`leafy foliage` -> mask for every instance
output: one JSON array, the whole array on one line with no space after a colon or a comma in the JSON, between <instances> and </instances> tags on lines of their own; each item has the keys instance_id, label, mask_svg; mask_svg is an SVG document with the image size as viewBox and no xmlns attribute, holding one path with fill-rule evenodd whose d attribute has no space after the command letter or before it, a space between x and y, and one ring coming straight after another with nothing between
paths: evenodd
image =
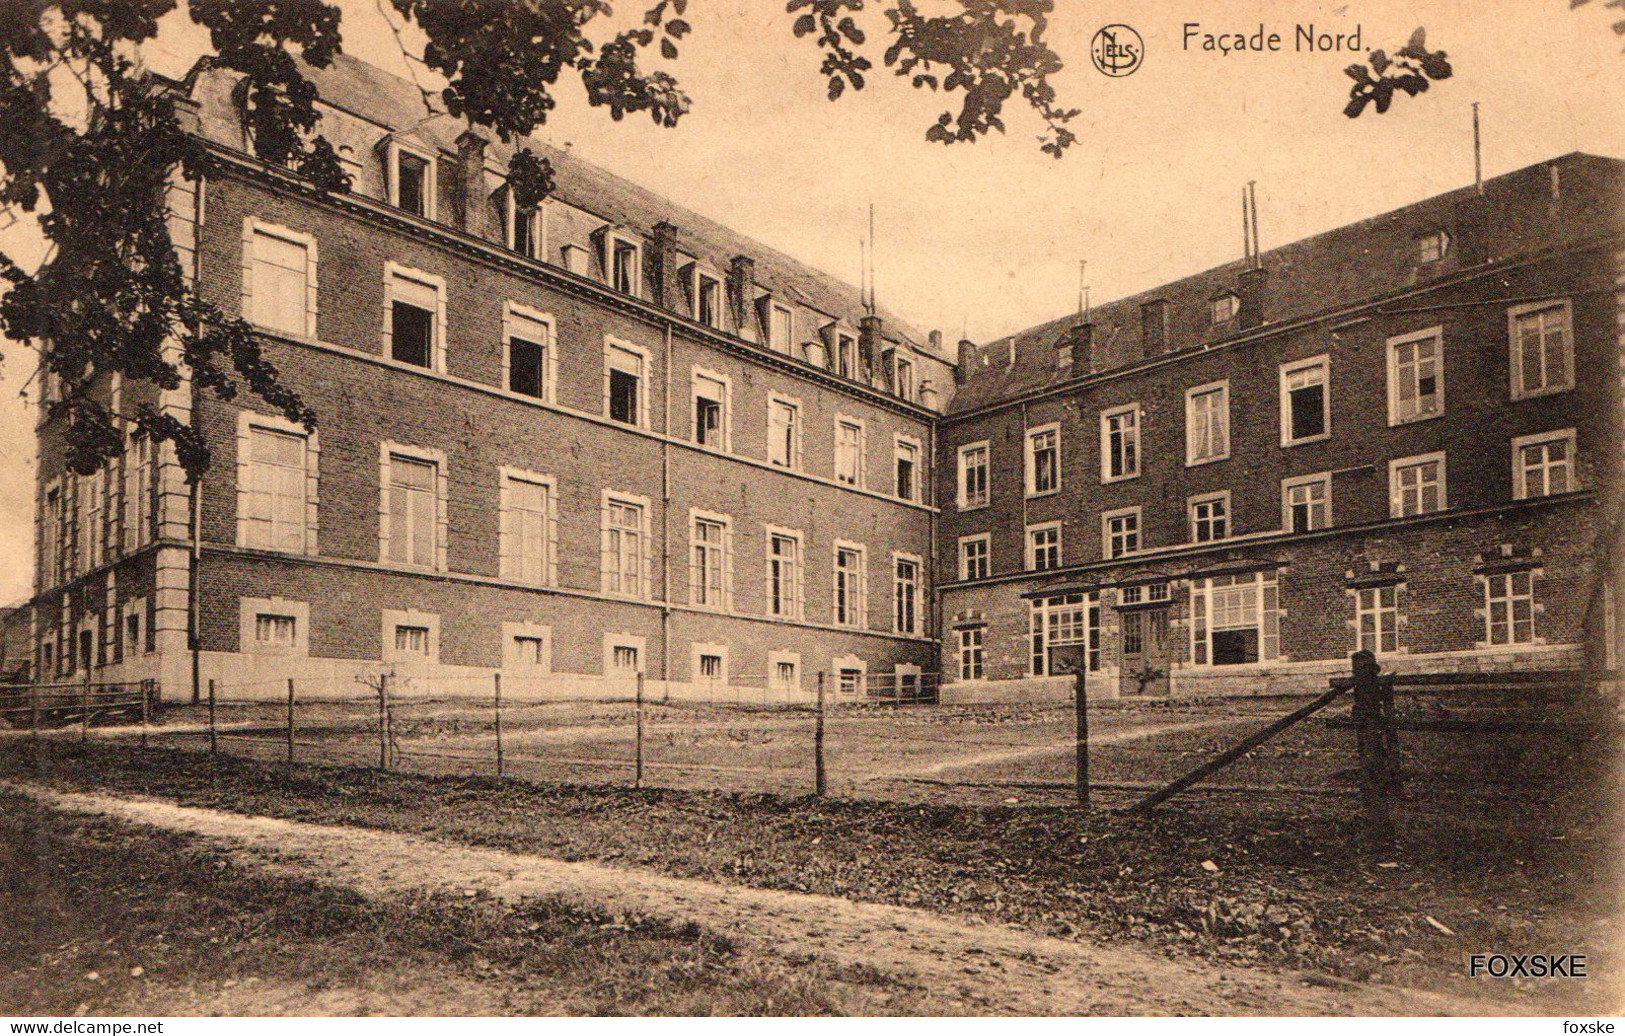
<instances>
[{"instance_id":1,"label":"leafy foliage","mask_svg":"<svg viewBox=\"0 0 1625 1036\"><path fill-rule=\"evenodd\" d=\"M1603 7L1617 11L1625 12L1625 0L1605 0ZM1625 17L1613 22L1611 26L1612 30L1618 35L1625 37ZM1570 10L1589 5L1592 0L1569 0Z\"/></svg>"},{"instance_id":2,"label":"leafy foliage","mask_svg":"<svg viewBox=\"0 0 1625 1036\"><path fill-rule=\"evenodd\" d=\"M1413 97L1429 89L1429 80L1442 80L1452 77L1453 70L1444 51L1428 51L1425 30L1417 27L1407 43L1391 57L1382 50L1371 51L1366 65L1350 65L1344 72L1355 82L1350 91L1350 100L1344 111L1349 118L1357 118L1371 103L1379 114L1388 111L1397 90Z\"/></svg>"}]
</instances>

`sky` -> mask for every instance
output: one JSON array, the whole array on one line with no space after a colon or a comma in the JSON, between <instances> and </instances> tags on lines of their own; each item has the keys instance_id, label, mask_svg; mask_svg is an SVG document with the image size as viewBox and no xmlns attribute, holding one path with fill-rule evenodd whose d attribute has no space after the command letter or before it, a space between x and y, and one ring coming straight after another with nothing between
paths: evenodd
<instances>
[{"instance_id":1,"label":"sky","mask_svg":"<svg viewBox=\"0 0 1625 1036\"><path fill-rule=\"evenodd\" d=\"M1491 176L1575 150L1625 157L1625 54L1600 1L1571 10L1569 0L1192 0L1059 0L1048 40L1067 65L1053 80L1064 105L1083 110L1073 124L1081 141L1060 161L1039 152L1037 117L1009 108L1006 134L948 147L924 141L924 130L948 104L884 73L871 75L869 88L830 103L812 43L793 38L782 0L692 0L687 18L694 28L672 70L694 103L677 128L661 128L638 116L617 124L585 103L579 83L562 83L558 108L538 136L816 266L856 283L870 205L876 212L876 289L881 303L918 327L982 341L1048 320L1075 308L1083 261L1091 298L1103 303L1241 256L1240 191L1256 180L1261 244L1266 249L1473 182L1472 103L1481 105L1484 174ZM0 366L0 604L28 597L32 575L33 447L29 351L5 341ZM1400 97L1386 114L1342 115L1349 81L1340 70L1375 48L1397 49L1421 25L1432 48L1447 50L1456 74L1418 98ZM342 0L346 52L431 85L433 77L408 63L378 3ZM1131 76L1106 77L1090 62L1090 40L1112 22L1132 26L1144 40L1144 62ZM183 71L206 39L178 15L146 56L155 69ZM1206 51L1202 33L1252 34L1280 35L1280 51ZM39 250L26 221L0 222L0 250L25 261ZM1360 51L1294 49L1299 25L1333 36L1359 34ZM622 13L642 11L642 0L621 0Z\"/></svg>"}]
</instances>

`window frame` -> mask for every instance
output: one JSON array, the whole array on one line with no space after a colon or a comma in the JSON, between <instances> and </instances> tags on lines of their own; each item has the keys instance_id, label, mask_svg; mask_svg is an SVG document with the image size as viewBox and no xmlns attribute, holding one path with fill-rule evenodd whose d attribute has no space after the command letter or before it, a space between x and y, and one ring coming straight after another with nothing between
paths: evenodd
<instances>
[{"instance_id":1,"label":"window frame","mask_svg":"<svg viewBox=\"0 0 1625 1036\"><path fill-rule=\"evenodd\" d=\"M1511 306L1507 312L1508 332L1509 388L1512 401L1519 401L1572 391L1576 385L1575 354L1575 333L1572 300L1567 297ZM1518 322L1520 318L1549 310L1562 311L1566 330L1564 344L1566 376L1564 382L1532 390L1523 384L1523 346L1521 337L1518 333Z\"/></svg>"},{"instance_id":2,"label":"window frame","mask_svg":"<svg viewBox=\"0 0 1625 1036\"><path fill-rule=\"evenodd\" d=\"M502 359L501 388L510 395L550 402L556 402L557 335L555 318L550 314L508 299L504 305L502 328ZM546 329L546 340L538 343L543 350L540 395L534 395L512 388L512 341L516 338L531 340L531 336L523 333L524 329L538 325Z\"/></svg>"},{"instance_id":3,"label":"window frame","mask_svg":"<svg viewBox=\"0 0 1625 1036\"><path fill-rule=\"evenodd\" d=\"M1026 672L1031 677L1045 677L1063 675L1052 671L1052 649L1059 645L1083 644L1086 670L1097 673L1102 668L1103 609L1099 591L1080 592L1029 599ZM1063 626L1069 630L1075 625L1082 635L1079 639L1056 640L1052 635L1053 629L1064 624L1050 621L1052 614L1075 611L1079 613L1076 623L1068 622Z\"/></svg>"},{"instance_id":4,"label":"window frame","mask_svg":"<svg viewBox=\"0 0 1625 1036\"><path fill-rule=\"evenodd\" d=\"M1370 650L1378 657L1407 653L1400 636L1401 628L1404 624L1400 600L1400 593L1405 584L1400 581L1364 586L1351 587L1349 591L1353 601L1354 618L1351 623L1354 635L1353 651ZM1374 617L1373 628L1374 646L1367 646L1364 620L1367 615ZM1393 648L1384 650L1382 645L1385 628L1391 629ZM1384 592L1392 593L1392 605L1384 605L1382 600ZM1373 607L1366 608L1366 594L1372 594ZM1391 620L1385 627L1385 615Z\"/></svg>"},{"instance_id":5,"label":"window frame","mask_svg":"<svg viewBox=\"0 0 1625 1036\"><path fill-rule=\"evenodd\" d=\"M924 614L924 595L923 591L924 567L923 558L913 553L893 551L891 555L893 581L893 632L899 635L919 636ZM910 612L908 623L902 621L904 586L911 588L911 598L908 603ZM904 565L913 565L912 581L907 581L903 578L902 569Z\"/></svg>"},{"instance_id":6,"label":"window frame","mask_svg":"<svg viewBox=\"0 0 1625 1036\"><path fill-rule=\"evenodd\" d=\"M448 475L446 454L440 450L385 440L379 444L380 467L379 562L415 571L447 571L447 499ZM409 561L398 561L390 559L391 527L390 494L392 487L392 464L397 456L411 462L433 466L435 470L435 555L433 564L427 566Z\"/></svg>"},{"instance_id":7,"label":"window frame","mask_svg":"<svg viewBox=\"0 0 1625 1036\"><path fill-rule=\"evenodd\" d=\"M317 551L319 520L319 468L320 446L317 428L308 430L302 425L277 415L266 415L242 409L238 413L236 483L236 543L239 547L312 557ZM251 473L254 463L249 450L256 430L300 439L302 446L302 530L300 547L294 550L254 543L250 534L256 520L249 516L251 492Z\"/></svg>"},{"instance_id":8,"label":"window frame","mask_svg":"<svg viewBox=\"0 0 1625 1036\"><path fill-rule=\"evenodd\" d=\"M768 412L766 426L767 447L766 458L770 466L798 472L803 471L805 414L801 402L798 398L771 391L768 397ZM789 428L790 433L788 447L791 453L788 464L782 464L774 458L774 416L776 407L783 407L791 413L793 420Z\"/></svg>"},{"instance_id":9,"label":"window frame","mask_svg":"<svg viewBox=\"0 0 1625 1036\"><path fill-rule=\"evenodd\" d=\"M688 520L689 542L689 604L695 608L726 613L732 612L734 605L733 561L734 549L733 518L727 514L690 507ZM701 601L696 591L703 589L709 597L709 583L704 580L708 571L697 555L703 550L708 555L714 550L718 556L718 601ZM700 541L697 535L701 523L720 529L720 542ZM695 578L696 569L701 577L698 583Z\"/></svg>"},{"instance_id":10,"label":"window frame","mask_svg":"<svg viewBox=\"0 0 1625 1036\"><path fill-rule=\"evenodd\" d=\"M726 309L726 283L724 277L712 269L696 262L690 265L690 316L699 325L716 329L723 328ZM715 287L715 302L708 320L705 314L705 290L708 285Z\"/></svg>"},{"instance_id":11,"label":"window frame","mask_svg":"<svg viewBox=\"0 0 1625 1036\"><path fill-rule=\"evenodd\" d=\"M803 670L800 653L782 650L770 650L768 654L767 671L767 687L770 692L780 693L787 696L801 693ZM784 665L790 665L792 674L790 682L780 680L780 667Z\"/></svg>"},{"instance_id":12,"label":"window frame","mask_svg":"<svg viewBox=\"0 0 1625 1036\"><path fill-rule=\"evenodd\" d=\"M803 531L767 524L764 528L764 600L767 617L788 621L802 621L805 611L805 595L807 580L806 545ZM795 555L793 559L794 578L790 596L786 600L781 592L781 604L788 606L786 610L775 610L773 584L775 560L784 556L775 554L773 549L775 539L789 540L795 544ZM782 574L780 580L782 592Z\"/></svg>"},{"instance_id":13,"label":"window frame","mask_svg":"<svg viewBox=\"0 0 1625 1036\"><path fill-rule=\"evenodd\" d=\"M1447 512L1449 508L1447 458L1446 450L1392 459L1389 463L1390 519L1419 517ZM1438 510L1422 510L1412 514L1404 514L1399 480L1401 471L1433 462L1438 463L1438 483L1439 506Z\"/></svg>"},{"instance_id":14,"label":"window frame","mask_svg":"<svg viewBox=\"0 0 1625 1036\"><path fill-rule=\"evenodd\" d=\"M603 417L615 425L644 429L650 428L652 403L651 398L652 360L650 350L612 335L605 335L602 356L603 369L601 405ZM612 385L612 371L617 370L611 361L616 352L626 353L636 357L639 363L635 419L631 424L611 417Z\"/></svg>"},{"instance_id":15,"label":"window frame","mask_svg":"<svg viewBox=\"0 0 1625 1036\"><path fill-rule=\"evenodd\" d=\"M1281 444L1285 448L1329 440L1332 435L1331 376L1329 354L1324 353L1309 358L1281 364L1279 370L1280 409L1279 413ZM1292 390L1288 385L1293 375L1319 368L1320 374L1322 431L1313 435L1297 438L1292 436L1294 414L1292 404Z\"/></svg>"},{"instance_id":16,"label":"window frame","mask_svg":"<svg viewBox=\"0 0 1625 1036\"><path fill-rule=\"evenodd\" d=\"M385 262L384 281L384 327L382 337L383 357L396 365L413 370L426 370L446 374L448 329L447 322L446 280L442 277L389 260ZM397 280L405 280L433 290L436 297L435 311L431 315L430 363L426 366L397 358L394 349L394 304L396 300L394 286Z\"/></svg>"},{"instance_id":17,"label":"window frame","mask_svg":"<svg viewBox=\"0 0 1625 1036\"><path fill-rule=\"evenodd\" d=\"M693 641L690 645L690 683L693 688L727 688L731 679L731 662L729 645L709 642ZM702 659L706 657L714 657L720 660L720 672L715 676L708 676L702 673Z\"/></svg>"},{"instance_id":18,"label":"window frame","mask_svg":"<svg viewBox=\"0 0 1625 1036\"><path fill-rule=\"evenodd\" d=\"M499 470L499 571L501 578L526 585L541 586L557 586L558 533L558 482L554 476L502 465ZM543 487L546 491L546 505L542 514L544 524L542 572L540 581L526 579L518 566L523 557L513 541L513 534L506 519L509 512L513 510L510 484L516 482Z\"/></svg>"},{"instance_id":19,"label":"window frame","mask_svg":"<svg viewBox=\"0 0 1625 1036\"><path fill-rule=\"evenodd\" d=\"M1444 329L1441 324L1421 330L1387 338L1385 344L1385 355L1387 371L1387 405L1388 427L1396 427L1443 417L1447 409L1445 345ZM1435 373L1437 406L1432 412L1406 417L1400 415L1398 407L1399 402L1400 368L1397 352L1404 346L1416 344L1430 340L1435 343ZM1416 398L1421 399L1419 379Z\"/></svg>"},{"instance_id":20,"label":"window frame","mask_svg":"<svg viewBox=\"0 0 1625 1036\"><path fill-rule=\"evenodd\" d=\"M834 445L832 468L833 480L839 484L858 489L866 489L868 482L867 476L868 458L867 423L861 418L837 412L833 422ZM842 436L844 431L856 431L855 471L852 479L845 478L841 470Z\"/></svg>"},{"instance_id":21,"label":"window frame","mask_svg":"<svg viewBox=\"0 0 1625 1036\"><path fill-rule=\"evenodd\" d=\"M991 578L992 570L991 533L986 532L958 537L956 559L960 581L967 581ZM974 544L980 545L983 549L980 559L983 571L981 575L972 574L966 548Z\"/></svg>"},{"instance_id":22,"label":"window frame","mask_svg":"<svg viewBox=\"0 0 1625 1036\"><path fill-rule=\"evenodd\" d=\"M427 145L404 139L399 136L391 136L386 147L386 200L391 207L429 221L437 220L438 196L438 155L434 149ZM423 186L424 206L421 212L403 208L400 202L400 157L403 152L424 161L426 167Z\"/></svg>"},{"instance_id":23,"label":"window frame","mask_svg":"<svg viewBox=\"0 0 1625 1036\"><path fill-rule=\"evenodd\" d=\"M917 438L899 434L894 436L893 479L894 495L897 499L912 503L921 503L924 489L923 482L924 467L922 463L923 445ZM910 451L912 455L912 492L906 495L900 491L898 475L900 463L904 458L905 451Z\"/></svg>"},{"instance_id":24,"label":"window frame","mask_svg":"<svg viewBox=\"0 0 1625 1036\"><path fill-rule=\"evenodd\" d=\"M601 544L600 551L600 592L607 596L635 600L650 600L652 588L652 519L650 498L605 487L601 492L600 517ZM612 505L627 508L637 508L639 513L638 541L639 549L634 556L637 566L635 577L636 585L630 592L624 588L610 589L611 530L622 532L632 531L611 523ZM614 573L618 582L623 574L618 566Z\"/></svg>"},{"instance_id":25,"label":"window frame","mask_svg":"<svg viewBox=\"0 0 1625 1036\"><path fill-rule=\"evenodd\" d=\"M530 249L526 250L517 247L517 231L520 213L511 185L505 182L501 190L502 196L504 245L507 249L527 258L545 261L548 254L548 223L546 215L550 199L545 199L530 211Z\"/></svg>"},{"instance_id":26,"label":"window frame","mask_svg":"<svg viewBox=\"0 0 1625 1036\"><path fill-rule=\"evenodd\" d=\"M1101 542L1102 557L1106 560L1132 556L1145 550L1143 514L1141 505L1135 505L1102 512L1100 516ZM1112 549L1112 539L1111 522L1115 519L1134 518L1135 527L1133 534L1137 545L1132 549L1114 553Z\"/></svg>"},{"instance_id":27,"label":"window frame","mask_svg":"<svg viewBox=\"0 0 1625 1036\"><path fill-rule=\"evenodd\" d=\"M616 228L605 228L603 236L603 260L604 284L618 293L635 298L643 298L643 242L636 236ZM632 258L629 269L629 283L623 288L618 282L618 261L621 250L620 246L624 246L631 252Z\"/></svg>"},{"instance_id":28,"label":"window frame","mask_svg":"<svg viewBox=\"0 0 1625 1036\"><path fill-rule=\"evenodd\" d=\"M1102 410L1099 415L1100 435L1101 484L1109 484L1140 478L1142 471L1142 456L1141 445L1143 426L1143 414L1141 405L1138 401ZM1112 420L1126 415L1133 415L1132 431L1133 465L1122 474L1112 474L1112 468L1117 455L1112 442L1114 433L1111 427Z\"/></svg>"},{"instance_id":29,"label":"window frame","mask_svg":"<svg viewBox=\"0 0 1625 1036\"><path fill-rule=\"evenodd\" d=\"M966 682L985 679L986 665L986 627L982 626L961 627L957 631L957 645L959 676L960 682Z\"/></svg>"},{"instance_id":30,"label":"window frame","mask_svg":"<svg viewBox=\"0 0 1625 1036\"><path fill-rule=\"evenodd\" d=\"M1023 441L1024 473L1024 484L1025 496L1030 499L1046 497L1060 493L1062 489L1061 427L1059 422L1049 422L1025 430ZM1045 436L1053 436L1053 485L1042 489L1036 487L1039 470L1036 440Z\"/></svg>"},{"instance_id":31,"label":"window frame","mask_svg":"<svg viewBox=\"0 0 1625 1036\"><path fill-rule=\"evenodd\" d=\"M843 628L866 629L868 620L867 548L864 544L837 538L832 545L831 624ZM843 586L842 573L853 573L856 578L856 588L844 587L849 603L847 616L842 616L841 601ZM843 553L856 554L857 560L855 568L842 567L841 558Z\"/></svg>"},{"instance_id":32,"label":"window frame","mask_svg":"<svg viewBox=\"0 0 1625 1036\"><path fill-rule=\"evenodd\" d=\"M695 365L691 370L691 412L695 420L691 424L694 444L702 449L720 453L731 453L733 442L732 417L732 379L727 375ZM718 431L721 441L717 444L699 442L698 425L698 402L701 398L701 382L713 382L720 390L720 399L715 400L720 408Z\"/></svg>"},{"instance_id":33,"label":"window frame","mask_svg":"<svg viewBox=\"0 0 1625 1036\"><path fill-rule=\"evenodd\" d=\"M384 663L407 664L438 664L440 652L440 615L413 609L382 609L380 613L382 648L380 658ZM396 647L396 632L401 627L427 629L426 653L420 654Z\"/></svg>"},{"instance_id":34,"label":"window frame","mask_svg":"<svg viewBox=\"0 0 1625 1036\"><path fill-rule=\"evenodd\" d=\"M1025 571L1032 572L1053 571L1063 567L1063 523L1060 519L1043 522L1027 524L1025 528L1024 542L1025 546ZM1040 549L1053 553L1054 565L1038 567L1039 553ZM1053 543L1040 548L1036 542L1037 536L1054 533Z\"/></svg>"},{"instance_id":35,"label":"window frame","mask_svg":"<svg viewBox=\"0 0 1625 1036\"><path fill-rule=\"evenodd\" d=\"M783 355L790 355L794 351L796 332L795 308L770 299L767 308L768 323L766 337L768 350ZM777 329L778 325L777 317L781 314L786 317L784 331L786 338L782 343L778 341Z\"/></svg>"},{"instance_id":36,"label":"window frame","mask_svg":"<svg viewBox=\"0 0 1625 1036\"><path fill-rule=\"evenodd\" d=\"M1478 578L1483 587L1485 638L1481 645L1488 649L1515 650L1541 645L1546 642L1539 634L1537 622L1542 610L1538 600L1535 583L1540 569L1532 567L1480 574ZM1517 639L1518 620L1515 614L1515 604L1526 599L1529 607L1528 625L1529 639ZM1505 624L1508 640L1496 642L1495 604L1504 600L1507 614ZM1527 579L1527 593L1518 593L1513 590L1514 582L1520 577ZM1506 597L1498 597L1495 592L1498 584L1505 584L1507 591Z\"/></svg>"},{"instance_id":37,"label":"window frame","mask_svg":"<svg viewBox=\"0 0 1625 1036\"><path fill-rule=\"evenodd\" d=\"M318 241L313 234L296 230L251 216L245 216L243 227L243 274L240 295L242 316L256 327L276 334L314 340L317 336L319 269ZM257 318L261 316L253 302L256 263L255 243L261 236L276 238L304 249L305 257L304 286L304 310L297 330L263 322Z\"/></svg>"},{"instance_id":38,"label":"window frame","mask_svg":"<svg viewBox=\"0 0 1625 1036\"><path fill-rule=\"evenodd\" d=\"M1279 573L1271 569L1191 581L1189 616L1189 648L1192 667L1206 670L1237 668L1285 661L1280 649L1280 621L1284 612L1280 606ZM1216 632L1213 613L1213 600L1215 591L1241 586L1244 577L1251 582L1256 604L1257 658L1253 662L1217 663L1213 660L1213 637ZM1239 626L1225 626L1224 631L1248 628ZM1274 634L1269 633L1273 614ZM1274 608L1268 607L1271 596L1274 600Z\"/></svg>"},{"instance_id":39,"label":"window frame","mask_svg":"<svg viewBox=\"0 0 1625 1036\"><path fill-rule=\"evenodd\" d=\"M1189 468L1218 462L1231 458L1233 447L1230 416L1230 382L1228 378L1188 388L1185 393L1185 466ZM1208 456L1197 457L1194 451L1195 408L1197 397L1217 395L1221 403L1217 411L1222 416L1224 443L1224 451Z\"/></svg>"},{"instance_id":40,"label":"window frame","mask_svg":"<svg viewBox=\"0 0 1625 1036\"><path fill-rule=\"evenodd\" d=\"M310 608L308 602L273 596L268 598L246 597L239 598L239 652L251 655L309 656ZM257 636L258 621L263 617L291 619L293 626L293 640L285 644L260 641ZM121 626L118 635L121 647L126 646L128 629Z\"/></svg>"},{"instance_id":41,"label":"window frame","mask_svg":"<svg viewBox=\"0 0 1625 1036\"><path fill-rule=\"evenodd\" d=\"M1578 478L1577 453L1577 430L1573 427L1515 437L1511 441L1511 450L1514 500L1543 499L1577 491L1582 488ZM1529 470L1523 463L1522 453L1527 447L1542 446L1554 442L1564 442L1567 449L1565 464L1567 488L1560 493L1549 492L1536 495L1530 495L1528 481Z\"/></svg>"},{"instance_id":42,"label":"window frame","mask_svg":"<svg viewBox=\"0 0 1625 1036\"><path fill-rule=\"evenodd\" d=\"M958 446L956 453L956 502L958 511L968 511L981 509L991 506L991 441L984 439ZM976 452L981 454L982 491L980 500L972 502L966 493L966 475L971 469L967 463L967 455Z\"/></svg>"},{"instance_id":43,"label":"window frame","mask_svg":"<svg viewBox=\"0 0 1625 1036\"><path fill-rule=\"evenodd\" d=\"M1282 480L1281 485L1282 520L1282 531L1289 534L1318 531L1332 527L1334 523L1332 505L1332 485L1331 472L1327 471L1306 475L1289 477ZM1324 502L1325 524L1300 530L1295 529L1292 520L1292 512L1291 489L1319 484L1324 487Z\"/></svg>"},{"instance_id":44,"label":"window frame","mask_svg":"<svg viewBox=\"0 0 1625 1036\"><path fill-rule=\"evenodd\" d=\"M1188 543L1199 544L1223 542L1235 536L1231 491L1221 490L1192 495L1187 498L1187 531ZM1223 506L1222 520L1224 528L1224 535L1199 538L1197 534L1199 522L1205 521L1211 526L1215 520L1211 515L1206 519L1199 519L1197 513L1199 507L1220 502Z\"/></svg>"}]
</instances>

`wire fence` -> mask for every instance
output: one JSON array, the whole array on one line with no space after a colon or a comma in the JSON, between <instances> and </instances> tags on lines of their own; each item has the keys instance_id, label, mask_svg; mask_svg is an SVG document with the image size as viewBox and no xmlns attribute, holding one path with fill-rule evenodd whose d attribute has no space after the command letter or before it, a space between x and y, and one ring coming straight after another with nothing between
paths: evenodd
<instances>
[{"instance_id":1,"label":"wire fence","mask_svg":"<svg viewBox=\"0 0 1625 1036\"><path fill-rule=\"evenodd\" d=\"M931 674L875 674L856 694L836 673L820 673L808 693L792 693L768 674L733 676L713 693L652 694L642 677L566 686L501 676L404 679L383 672L365 683L303 687L296 678L209 686L199 703L158 702L154 684L56 684L0 689L0 717L20 735L38 738L138 738L143 745L280 763L365 767L422 774L487 776L535 781L972 804L1065 803L1097 797L1097 805L1127 806L1235 748L1303 706L1304 698L1073 700L1021 703L989 698L938 705ZM1465 799L1541 794L1574 781L1575 772L1619 757L1619 700L1590 686L1579 697L1440 685L1421 688L1396 705L1396 767L1412 805L1452 808ZM1294 796L1335 809L1352 809L1365 771L1356 712L1343 700L1243 751L1191 792Z\"/></svg>"}]
</instances>

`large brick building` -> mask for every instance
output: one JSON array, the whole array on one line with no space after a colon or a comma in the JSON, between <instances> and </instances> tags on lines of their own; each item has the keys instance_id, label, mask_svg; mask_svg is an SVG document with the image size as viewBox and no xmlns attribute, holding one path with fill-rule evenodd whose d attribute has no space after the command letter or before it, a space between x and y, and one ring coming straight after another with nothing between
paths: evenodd
<instances>
[{"instance_id":1,"label":"large brick building","mask_svg":"<svg viewBox=\"0 0 1625 1036\"><path fill-rule=\"evenodd\" d=\"M810 695L819 672L847 694L895 680L906 693L938 651L930 622L933 416L952 393L952 367L914 330L863 305L859 291L556 150L557 194L535 213L516 212L504 185L509 148L448 117L426 118L417 88L348 58L315 75L325 100L323 128L355 179L351 195L323 198L251 158L227 75L203 74L192 97L197 131L231 173L177 187L171 200L176 246L204 296L261 328L269 357L320 417L316 432L285 423L245 396L230 404L183 390L146 400L124 391L121 410L149 401L201 423L213 453L194 528L188 490L170 452L133 441L123 463L88 479L64 471L56 426L40 427L38 578L30 615L37 673L43 678L160 679L167 697L192 688L191 613L196 608L198 678L222 680L232 693L276 693L279 678L339 689L386 666L444 692L489 693L491 672L510 674L509 693L567 693L644 673L654 694Z\"/></svg>"},{"instance_id":2,"label":"large brick building","mask_svg":"<svg viewBox=\"0 0 1625 1036\"><path fill-rule=\"evenodd\" d=\"M1625 319L1625 163L1576 153L1254 256L990 343L960 346L960 387L938 433L943 669L956 694L1058 692L1053 649L1083 643L1102 691L1129 694L1263 693L1315 689L1362 647L1407 670L1560 667L1615 661L1621 473L1621 360Z\"/></svg>"},{"instance_id":3,"label":"large brick building","mask_svg":"<svg viewBox=\"0 0 1625 1036\"><path fill-rule=\"evenodd\" d=\"M820 672L839 693L913 687L940 671L948 696L1056 694L1053 648L1083 642L1102 689L1128 694L1247 693L1314 688L1359 645L1418 668L1573 665L1614 638L1619 520L1625 166L1608 159L1570 155L1014 335L944 358L939 341L867 306L861 292L552 148L558 191L537 213L517 212L504 184L511 149L445 117L426 118L415 86L343 58L315 76L326 101L323 127L356 181L351 195L322 198L252 158L226 75L201 75L191 100L197 130L230 173L174 188L172 226L181 259L207 298L260 327L270 357L321 418L315 433L286 424L251 400L101 384L124 411L146 401L203 426L215 460L194 501L170 452L133 440L124 461L88 479L63 470L59 427L40 426L37 595L19 612L38 678L158 679L172 698L213 677L239 693L279 694L286 677L333 689L385 668L442 690L484 693L499 670L516 694L624 688L641 672L655 694L809 695Z\"/></svg>"}]
</instances>

